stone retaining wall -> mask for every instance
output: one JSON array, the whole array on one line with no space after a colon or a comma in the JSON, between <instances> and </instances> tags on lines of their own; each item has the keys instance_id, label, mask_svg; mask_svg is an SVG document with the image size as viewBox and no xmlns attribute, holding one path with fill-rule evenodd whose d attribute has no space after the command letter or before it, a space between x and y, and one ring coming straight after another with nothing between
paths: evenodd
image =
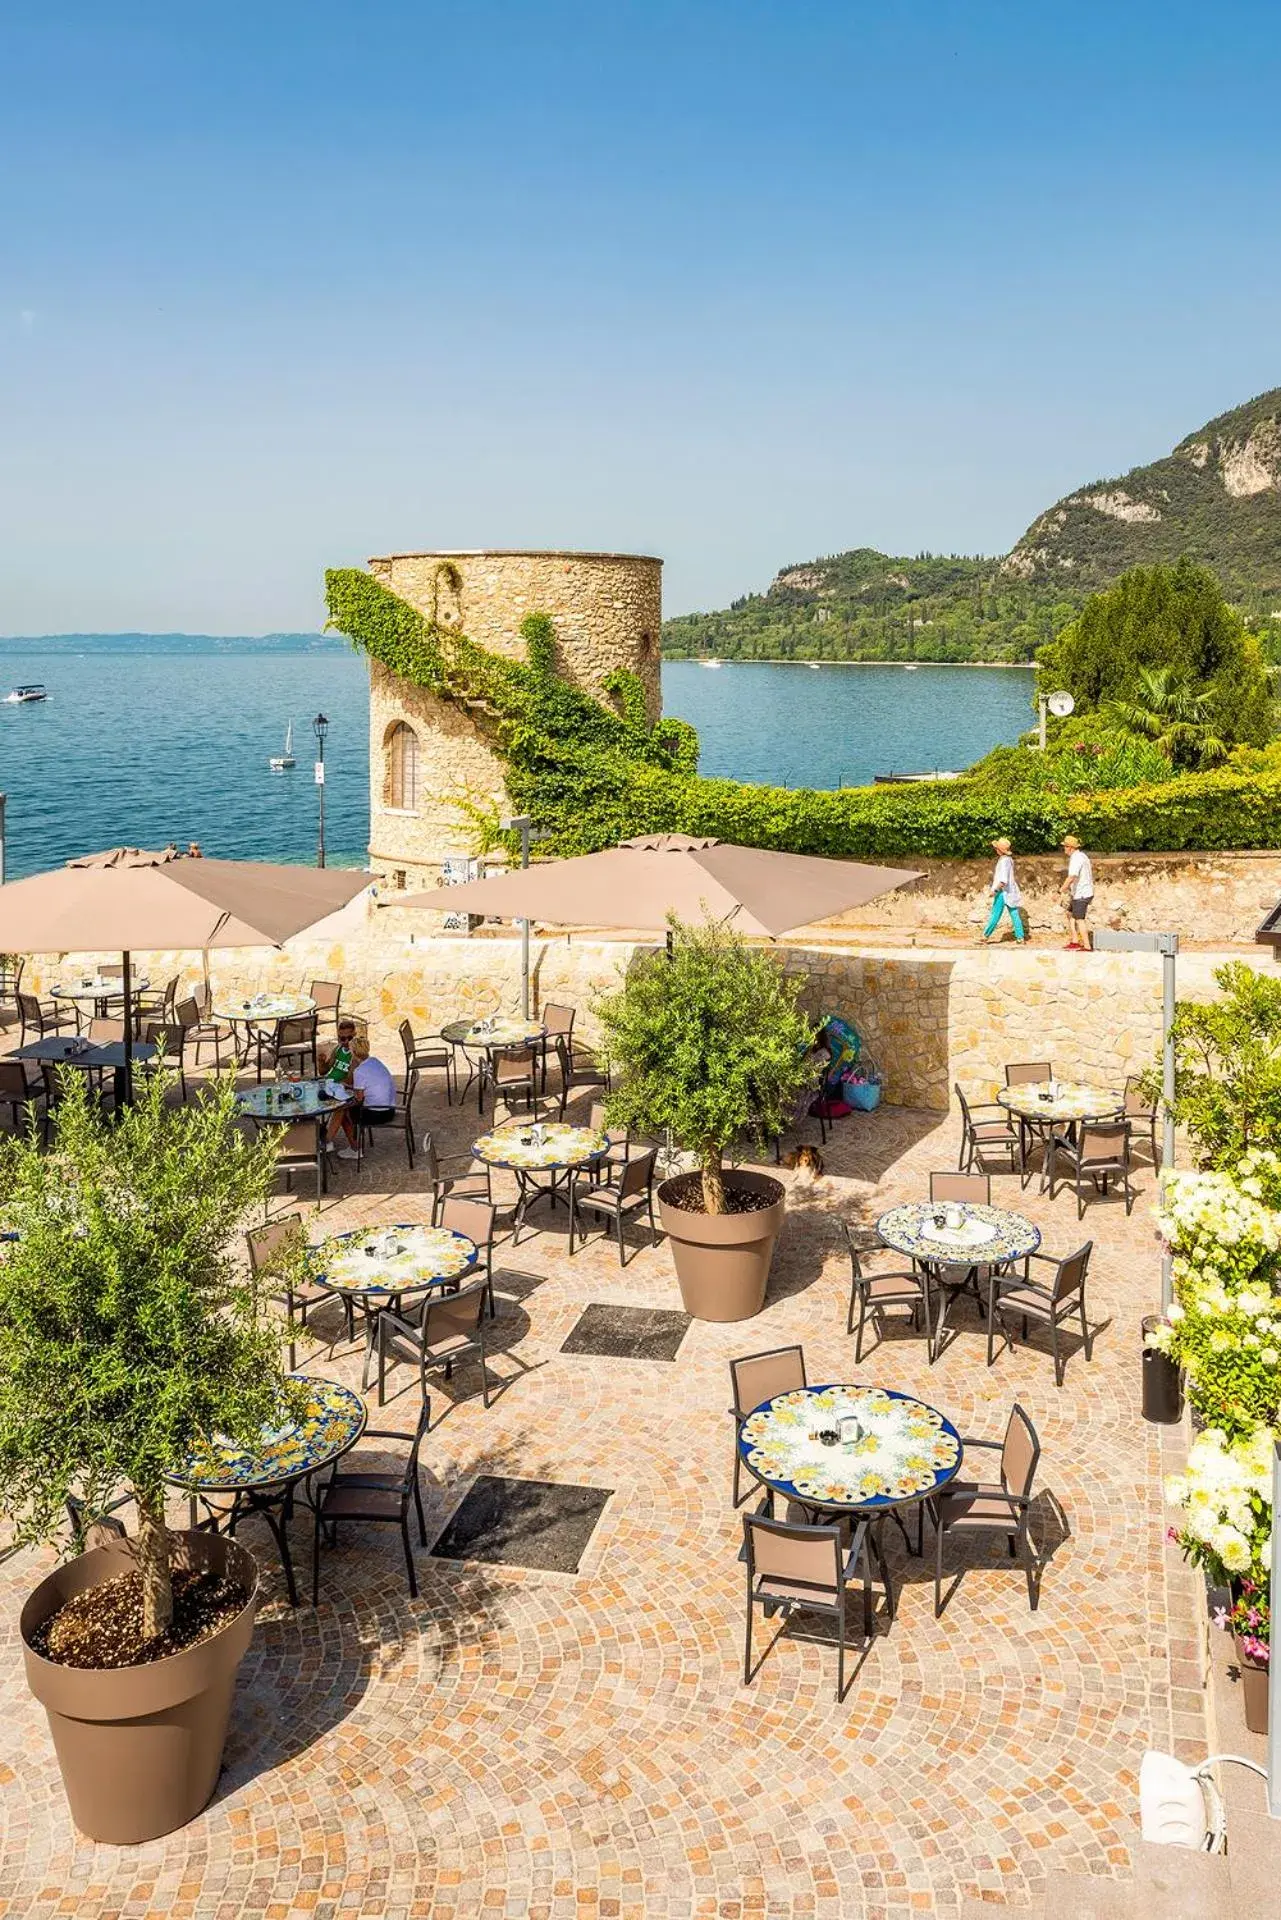
<instances>
[{"instance_id":1,"label":"stone retaining wall","mask_svg":"<svg viewBox=\"0 0 1281 1920\"><path fill-rule=\"evenodd\" d=\"M991 1098L1009 1060L1050 1059L1059 1073L1107 1085L1150 1062L1159 1046L1162 977L1158 956L1072 953L1055 950L880 948L852 943L848 947L779 947L787 965L808 975L806 1002L813 1014L840 1013L852 1020L887 1077L887 1098L897 1104L946 1109L954 1081L972 1098ZM369 1019L374 1049L395 1066L401 1058L396 1026L407 1016L418 1030L434 1030L453 1018L520 1010L519 939L434 937L411 909L368 908L364 897L285 950L241 950L210 956L214 993L233 1002L256 990L305 986L313 978L342 980L345 1005ZM635 943L559 937L531 941L535 1007L557 1000L579 1008L579 1034L592 1038L591 999L620 979L638 947ZM1232 955L1198 951L1179 957L1179 997L1212 998L1214 968ZM193 955L136 956L155 985L177 973L189 987L201 979L201 957ZM40 959L29 963L29 984L41 992L56 978L73 979L89 962L80 956L59 966ZM1264 971L1273 964L1257 950Z\"/></svg>"}]
</instances>

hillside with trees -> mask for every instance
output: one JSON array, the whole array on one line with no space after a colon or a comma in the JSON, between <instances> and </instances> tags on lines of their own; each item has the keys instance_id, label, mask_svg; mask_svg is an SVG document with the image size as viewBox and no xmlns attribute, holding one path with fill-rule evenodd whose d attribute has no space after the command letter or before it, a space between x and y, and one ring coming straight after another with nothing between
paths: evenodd
<instances>
[{"instance_id":1,"label":"hillside with trees","mask_svg":"<svg viewBox=\"0 0 1281 1920\"><path fill-rule=\"evenodd\" d=\"M867 548L784 566L765 593L746 596L722 612L678 616L663 625L664 656L673 658L884 660L1028 662L1074 620L1088 596L1133 567L1189 558L1211 568L1252 629L1263 634L1269 659L1281 653L1281 522L1281 389L1274 389L1187 435L1169 455L1118 478L1093 481L1044 511L1004 558L932 554L896 558Z\"/></svg>"}]
</instances>

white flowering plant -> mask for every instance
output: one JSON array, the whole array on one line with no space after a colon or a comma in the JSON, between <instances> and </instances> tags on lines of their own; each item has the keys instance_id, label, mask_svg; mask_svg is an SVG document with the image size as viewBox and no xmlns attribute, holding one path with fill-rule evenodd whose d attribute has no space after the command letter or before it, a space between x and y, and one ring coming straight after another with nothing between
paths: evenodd
<instances>
[{"instance_id":1,"label":"white flowering plant","mask_svg":"<svg viewBox=\"0 0 1281 1920\"><path fill-rule=\"evenodd\" d=\"M1196 1567L1202 1567L1219 1586L1239 1585L1246 1578L1265 1585L1271 1566L1271 1429L1261 1426L1240 1440L1230 1440L1220 1427L1207 1427L1192 1444L1184 1471L1166 1477L1166 1498L1184 1517L1170 1532Z\"/></svg>"},{"instance_id":2,"label":"white flowering plant","mask_svg":"<svg viewBox=\"0 0 1281 1920\"><path fill-rule=\"evenodd\" d=\"M1165 1487L1166 1501L1181 1512L1181 1522L1170 1531L1188 1558L1218 1584L1238 1584L1247 1578L1265 1585L1271 1564L1273 1431L1261 1426L1247 1436L1231 1440L1220 1428L1206 1428L1193 1443L1184 1473L1167 1476Z\"/></svg>"},{"instance_id":3,"label":"white flowering plant","mask_svg":"<svg viewBox=\"0 0 1281 1920\"><path fill-rule=\"evenodd\" d=\"M1148 1343L1166 1354L1185 1372L1189 1396L1201 1419L1235 1437L1281 1420L1281 1225L1281 1159L1269 1151L1246 1153L1233 1171L1169 1172L1163 1176L1157 1229L1173 1250L1174 1299L1166 1319L1147 1334Z\"/></svg>"}]
</instances>

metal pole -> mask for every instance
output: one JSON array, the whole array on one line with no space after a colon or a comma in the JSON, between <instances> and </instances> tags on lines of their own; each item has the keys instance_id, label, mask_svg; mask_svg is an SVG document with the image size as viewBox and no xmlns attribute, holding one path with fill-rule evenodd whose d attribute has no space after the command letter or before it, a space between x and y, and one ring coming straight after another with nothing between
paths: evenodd
<instances>
[{"instance_id":1,"label":"metal pole","mask_svg":"<svg viewBox=\"0 0 1281 1920\"><path fill-rule=\"evenodd\" d=\"M6 796L0 792L0 886L5 883L5 818Z\"/></svg>"},{"instance_id":2,"label":"metal pole","mask_svg":"<svg viewBox=\"0 0 1281 1920\"><path fill-rule=\"evenodd\" d=\"M1162 1170L1173 1168L1175 1156L1175 1063L1174 1024L1176 1009L1177 936L1162 951L1163 993L1162 1028L1163 1070L1163 1117ZM1172 1255L1167 1247L1162 1259L1162 1313L1167 1313L1172 1300Z\"/></svg>"},{"instance_id":3,"label":"metal pole","mask_svg":"<svg viewBox=\"0 0 1281 1920\"><path fill-rule=\"evenodd\" d=\"M1267 1753L1267 1793L1269 1814L1274 1818L1281 1818L1281 1658L1274 1642L1273 1657L1269 1663L1269 1723ZM1281 1445L1274 1440L1272 1481L1272 1551L1269 1592L1272 1619L1281 1596Z\"/></svg>"},{"instance_id":4,"label":"metal pole","mask_svg":"<svg viewBox=\"0 0 1281 1920\"><path fill-rule=\"evenodd\" d=\"M121 1082L124 1104L131 1105L133 1096L132 1073L132 1044L133 1022L131 956L126 950L122 955L122 990L124 1023L124 1058Z\"/></svg>"},{"instance_id":5,"label":"metal pole","mask_svg":"<svg viewBox=\"0 0 1281 1920\"><path fill-rule=\"evenodd\" d=\"M530 1018L530 924L528 918L520 921L521 937L522 1018L527 1022ZM521 840L521 867L526 870L529 866L531 821L529 817L521 817L519 824Z\"/></svg>"},{"instance_id":6,"label":"metal pole","mask_svg":"<svg viewBox=\"0 0 1281 1920\"><path fill-rule=\"evenodd\" d=\"M324 870L326 864L325 829L325 765L324 758L325 736L328 724L327 717L319 713L312 724L317 741L317 758L315 768L315 779L318 792L318 826L317 867Z\"/></svg>"},{"instance_id":7,"label":"metal pole","mask_svg":"<svg viewBox=\"0 0 1281 1920\"><path fill-rule=\"evenodd\" d=\"M1044 753L1047 749L1047 697L1040 697L1038 702L1039 710L1039 750Z\"/></svg>"}]
</instances>

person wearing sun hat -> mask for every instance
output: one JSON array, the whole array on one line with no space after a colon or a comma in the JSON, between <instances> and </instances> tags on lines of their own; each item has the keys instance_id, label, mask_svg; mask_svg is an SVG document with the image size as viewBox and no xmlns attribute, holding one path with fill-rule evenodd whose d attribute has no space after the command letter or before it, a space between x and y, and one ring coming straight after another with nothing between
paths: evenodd
<instances>
[{"instance_id":1,"label":"person wearing sun hat","mask_svg":"<svg viewBox=\"0 0 1281 1920\"><path fill-rule=\"evenodd\" d=\"M982 943L987 944L996 932L1004 914L1008 912L1016 942L1023 943L1027 935L1021 911L1022 902L1013 860L1011 843L1008 838L999 837L990 844L998 856L991 885L992 910L982 936Z\"/></svg>"},{"instance_id":2,"label":"person wearing sun hat","mask_svg":"<svg viewBox=\"0 0 1281 1920\"><path fill-rule=\"evenodd\" d=\"M1085 922L1094 896L1093 864L1082 848L1079 839L1069 834L1063 839L1062 848L1068 857L1067 873L1061 889L1070 935L1067 948L1092 950L1093 938Z\"/></svg>"}]
</instances>

